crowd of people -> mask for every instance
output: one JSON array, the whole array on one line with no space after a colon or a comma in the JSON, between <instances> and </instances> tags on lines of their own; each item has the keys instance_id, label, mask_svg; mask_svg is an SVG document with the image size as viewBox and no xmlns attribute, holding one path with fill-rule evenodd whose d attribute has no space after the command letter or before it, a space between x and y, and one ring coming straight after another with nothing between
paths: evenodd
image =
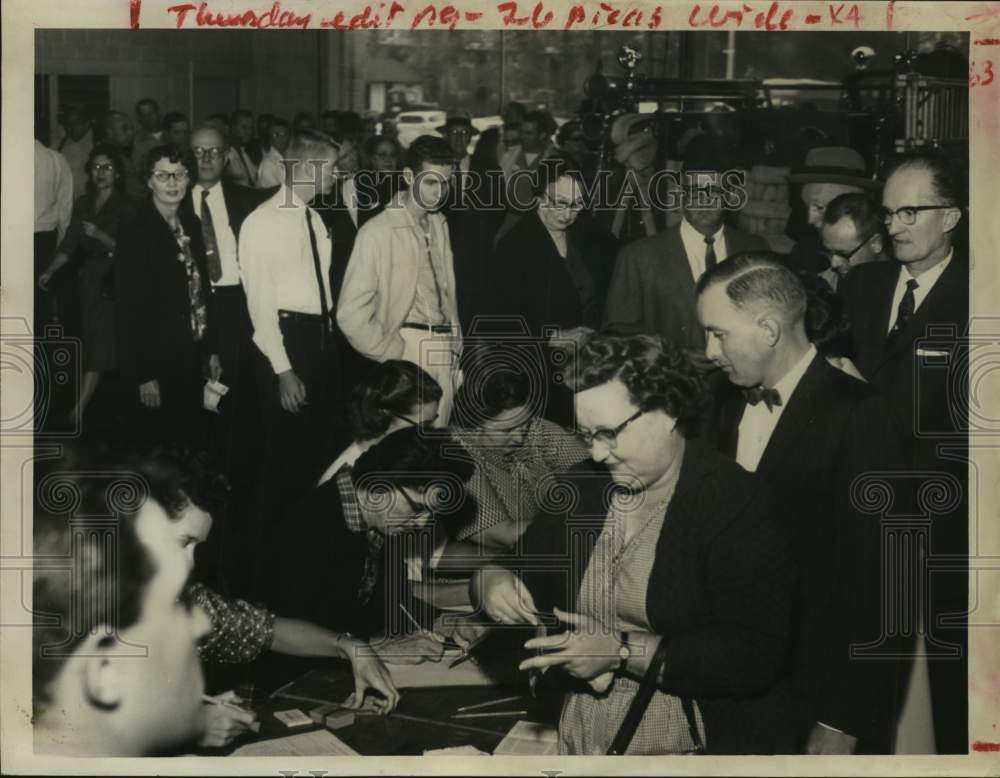
<instances>
[{"instance_id":1,"label":"crowd of people","mask_svg":"<svg viewBox=\"0 0 1000 778\"><path fill-rule=\"evenodd\" d=\"M232 691L205 699L201 665L252 663L265 653L346 659L356 680L352 704L389 715L399 701L391 664L441 660L443 637L464 646L494 631L527 625L523 670L564 688L558 747L563 754L784 753L893 753L918 641L926 643L936 752L967 752L967 498L961 359L968 312L966 194L961 161L932 153L901 157L877 180L858 151L839 145L810 148L789 177L809 224L790 255L736 226L728 141L705 129L671 142L635 113L610 123L613 163L603 170L575 119L557 128L549 114L509 104L501 127L480 132L463 111L402 149L391 126L337 111L287 120L242 110L198 124L145 98L132 116L114 110L96 128L79 109L64 110L60 150L35 145L36 332L55 322L81 340L82 380L64 414L82 432L80 449L37 470L36 553L71 555L81 574L69 582L46 568L35 570L35 614L63 614L62 622L36 621L34 679L36 747L53 753L99 755L170 754L190 743L225 746L255 724ZM103 539L79 529L51 493L61 481L76 485L75 515L119 514L111 558ZM912 600L890 598L937 555L959 561ZM912 543L891 543L885 517L919 516ZM151 647L143 663L123 657L119 643ZM120 479L135 479L134 501L121 506ZM416 614L419 632L401 628L399 612ZM949 500L929 494L944 482Z\"/></svg>"}]
</instances>

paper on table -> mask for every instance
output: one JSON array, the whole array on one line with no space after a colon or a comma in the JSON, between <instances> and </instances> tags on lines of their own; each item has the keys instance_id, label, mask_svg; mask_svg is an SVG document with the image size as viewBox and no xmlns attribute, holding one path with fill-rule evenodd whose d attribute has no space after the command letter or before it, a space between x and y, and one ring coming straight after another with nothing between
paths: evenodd
<instances>
[{"instance_id":1,"label":"paper on table","mask_svg":"<svg viewBox=\"0 0 1000 778\"><path fill-rule=\"evenodd\" d=\"M558 731L553 727L535 722L519 721L511 729L494 751L494 755L554 755L558 753Z\"/></svg>"},{"instance_id":2,"label":"paper on table","mask_svg":"<svg viewBox=\"0 0 1000 778\"><path fill-rule=\"evenodd\" d=\"M360 755L329 730L318 730L285 737L258 741L249 743L234 750L231 756L319 756L332 755L355 756Z\"/></svg>"},{"instance_id":3,"label":"paper on table","mask_svg":"<svg viewBox=\"0 0 1000 778\"><path fill-rule=\"evenodd\" d=\"M487 756L490 754L470 745L463 745L465 746L448 747L437 749L424 750L423 756Z\"/></svg>"}]
</instances>

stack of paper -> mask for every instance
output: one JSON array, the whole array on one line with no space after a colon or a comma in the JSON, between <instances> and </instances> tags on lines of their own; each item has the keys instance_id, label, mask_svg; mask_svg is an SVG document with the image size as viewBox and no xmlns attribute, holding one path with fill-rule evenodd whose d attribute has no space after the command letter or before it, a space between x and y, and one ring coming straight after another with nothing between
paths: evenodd
<instances>
[{"instance_id":1,"label":"stack of paper","mask_svg":"<svg viewBox=\"0 0 1000 778\"><path fill-rule=\"evenodd\" d=\"M556 755L558 751L558 733L556 728L535 722L519 721L511 729L494 751L494 755Z\"/></svg>"},{"instance_id":2,"label":"stack of paper","mask_svg":"<svg viewBox=\"0 0 1000 778\"><path fill-rule=\"evenodd\" d=\"M323 756L330 755L359 756L358 752L351 748L329 730L318 730L286 737L251 742L234 750L231 756Z\"/></svg>"}]
</instances>

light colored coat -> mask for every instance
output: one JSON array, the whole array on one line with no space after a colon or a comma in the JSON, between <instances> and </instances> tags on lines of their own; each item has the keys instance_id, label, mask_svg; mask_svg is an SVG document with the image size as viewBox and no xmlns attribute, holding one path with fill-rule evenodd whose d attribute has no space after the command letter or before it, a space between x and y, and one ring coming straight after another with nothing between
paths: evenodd
<instances>
[{"instance_id":1,"label":"light colored coat","mask_svg":"<svg viewBox=\"0 0 1000 778\"><path fill-rule=\"evenodd\" d=\"M412 308L416 294L419 263L426 261L426 250L412 225L411 218L397 196L389 203L384 211L366 223L358 233L346 271L337 307L337 322L349 342L361 354L378 362L403 358L405 344L399 330ZM448 319L455 327L456 333L460 332L453 258L447 224L443 214L429 214L434 243L443 247L446 275L443 302Z\"/></svg>"}]
</instances>

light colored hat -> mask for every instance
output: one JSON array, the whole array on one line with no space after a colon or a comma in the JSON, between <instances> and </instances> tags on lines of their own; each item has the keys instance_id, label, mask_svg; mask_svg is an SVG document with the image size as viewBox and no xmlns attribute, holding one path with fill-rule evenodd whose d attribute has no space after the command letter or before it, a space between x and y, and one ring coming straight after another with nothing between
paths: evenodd
<instances>
[{"instance_id":1,"label":"light colored hat","mask_svg":"<svg viewBox=\"0 0 1000 778\"><path fill-rule=\"evenodd\" d=\"M611 127L610 139L615 148L615 160L623 165L632 155L650 145L656 145L656 139L652 132L653 118L647 114L629 113L617 117Z\"/></svg>"},{"instance_id":2,"label":"light colored hat","mask_svg":"<svg viewBox=\"0 0 1000 778\"><path fill-rule=\"evenodd\" d=\"M479 130L472 124L471 115L466 111L455 111L447 116L445 124L439 126L435 129L440 133L444 133L449 127L458 126L463 127L469 130L471 135L475 135L479 134Z\"/></svg>"},{"instance_id":3,"label":"light colored hat","mask_svg":"<svg viewBox=\"0 0 1000 778\"><path fill-rule=\"evenodd\" d=\"M817 183L831 183L858 186L870 190L879 188L882 184L866 176L866 166L863 157L854 149L847 147L816 147L807 153L804 165L794 169L789 177L789 182L798 184Z\"/></svg>"}]
</instances>

